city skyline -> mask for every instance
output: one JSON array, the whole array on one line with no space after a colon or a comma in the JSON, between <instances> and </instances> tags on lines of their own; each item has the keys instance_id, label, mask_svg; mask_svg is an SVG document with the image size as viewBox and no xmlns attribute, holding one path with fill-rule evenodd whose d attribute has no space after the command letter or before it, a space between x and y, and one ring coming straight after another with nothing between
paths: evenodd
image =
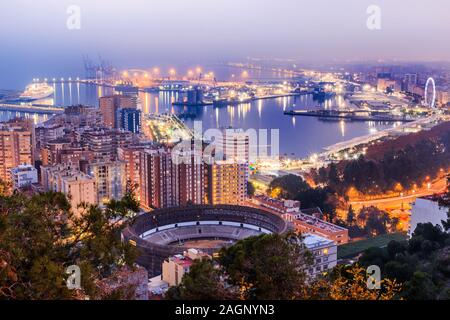
<instances>
[{"instance_id":1,"label":"city skyline","mask_svg":"<svg viewBox=\"0 0 450 320\"><path fill-rule=\"evenodd\" d=\"M176 318L267 315L283 319L293 314L287 309L299 300L450 300L450 84L449 1L335 0L136 0L132 1L54 0L18 0L10 4L2 3L0 66L0 300L152 300L151 309ZM210 300L235 301L210 305ZM291 300L282 307L274 301Z\"/></svg>"},{"instance_id":2,"label":"city skyline","mask_svg":"<svg viewBox=\"0 0 450 320\"><path fill-rule=\"evenodd\" d=\"M227 1L134 1L132 5L119 1L108 1L108 4L90 1L53 1L47 0L36 2L21 0L12 5L0 4L4 16L0 23L3 50L0 54L1 65L0 70L0 89L21 89L29 82L31 77L66 76L83 74L82 56L87 54L94 58L100 55L110 61L119 68L150 67L156 65L184 67L202 62L214 63L219 61L240 60L251 57L295 59L303 63L327 63L351 61L448 61L449 43L443 40L450 31L450 26L446 21L446 13L450 8L448 1L440 0L430 3L414 0L406 4L389 1L360 1L350 0L340 1L338 6L334 1L263 1ZM366 11L372 4L380 7L381 29L371 30L366 26L370 14ZM66 10L75 4L80 10L80 29L71 30L66 26L71 13Z\"/></svg>"}]
</instances>

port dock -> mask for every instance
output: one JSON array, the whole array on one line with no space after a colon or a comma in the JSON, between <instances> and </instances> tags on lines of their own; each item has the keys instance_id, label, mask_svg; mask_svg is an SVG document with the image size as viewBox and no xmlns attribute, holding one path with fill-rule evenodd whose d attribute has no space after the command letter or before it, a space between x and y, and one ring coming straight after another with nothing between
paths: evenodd
<instances>
[{"instance_id":1,"label":"port dock","mask_svg":"<svg viewBox=\"0 0 450 320\"><path fill-rule=\"evenodd\" d=\"M0 103L0 111L24 112L27 113L44 114L48 114L50 115L62 113L64 112L64 108L60 107L49 106L41 105L24 105L14 104Z\"/></svg>"},{"instance_id":2,"label":"port dock","mask_svg":"<svg viewBox=\"0 0 450 320\"><path fill-rule=\"evenodd\" d=\"M412 122L417 119L410 118L403 116L398 116L390 114L385 112L365 111L343 110L287 110L283 112L285 115L298 116L305 116L322 118L327 119L340 119L354 121L372 121L395 122Z\"/></svg>"}]
</instances>

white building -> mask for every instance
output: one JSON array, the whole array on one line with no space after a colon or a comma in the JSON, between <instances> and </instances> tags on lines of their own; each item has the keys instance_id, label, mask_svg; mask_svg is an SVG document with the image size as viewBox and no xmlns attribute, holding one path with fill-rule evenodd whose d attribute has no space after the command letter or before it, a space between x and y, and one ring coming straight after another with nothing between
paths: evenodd
<instances>
[{"instance_id":1,"label":"white building","mask_svg":"<svg viewBox=\"0 0 450 320\"><path fill-rule=\"evenodd\" d=\"M38 181L38 175L37 170L34 166L30 165L19 165L19 166L12 169L11 168L11 173L13 185L13 188L16 189L31 185L31 184L39 182Z\"/></svg>"},{"instance_id":2,"label":"white building","mask_svg":"<svg viewBox=\"0 0 450 320\"><path fill-rule=\"evenodd\" d=\"M314 234L310 234L306 233L303 241L308 250L313 254L314 258L314 262L312 267L308 271L309 276L315 276L320 273L326 272L331 269L335 267L337 263L337 246L334 241L325 238Z\"/></svg>"},{"instance_id":3,"label":"white building","mask_svg":"<svg viewBox=\"0 0 450 320\"><path fill-rule=\"evenodd\" d=\"M439 206L438 202L430 199L424 198L417 198L415 202L412 207L411 214L410 225L408 235L411 236L414 231L419 223L426 223L430 222L434 225L438 225L442 226L441 220L447 220L447 216L448 208L443 207Z\"/></svg>"}]
</instances>

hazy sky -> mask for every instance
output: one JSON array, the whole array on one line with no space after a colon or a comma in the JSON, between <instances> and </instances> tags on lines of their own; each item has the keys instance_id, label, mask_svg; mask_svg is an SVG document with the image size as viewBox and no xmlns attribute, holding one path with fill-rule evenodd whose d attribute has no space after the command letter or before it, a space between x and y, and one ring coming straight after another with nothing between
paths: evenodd
<instances>
[{"instance_id":1,"label":"hazy sky","mask_svg":"<svg viewBox=\"0 0 450 320\"><path fill-rule=\"evenodd\" d=\"M21 88L31 81L32 77L82 75L82 54L88 54L95 59L99 53L120 68L130 67L149 67L161 64L171 64L178 65L244 58L248 56L295 58L307 60L325 61L357 59L450 60L450 0L444 0L104 0L1 0L0 5L0 88ZM366 25L368 15L365 10L373 3L381 8L381 30L369 30ZM70 30L65 26L69 15L66 11L70 5L78 5L81 10L81 30Z\"/></svg>"}]
</instances>

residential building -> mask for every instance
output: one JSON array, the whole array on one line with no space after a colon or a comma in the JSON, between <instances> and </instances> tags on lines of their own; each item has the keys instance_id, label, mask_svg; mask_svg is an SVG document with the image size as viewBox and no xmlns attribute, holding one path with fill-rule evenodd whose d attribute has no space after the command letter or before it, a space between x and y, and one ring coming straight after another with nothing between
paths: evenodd
<instances>
[{"instance_id":1,"label":"residential building","mask_svg":"<svg viewBox=\"0 0 450 320\"><path fill-rule=\"evenodd\" d=\"M104 162L98 162L88 163L84 169L88 175L94 178L97 189L97 202L100 204L105 204L113 199L118 200L122 198L126 191L126 184L125 163L122 161L106 161Z\"/></svg>"},{"instance_id":2,"label":"residential building","mask_svg":"<svg viewBox=\"0 0 450 320\"><path fill-rule=\"evenodd\" d=\"M18 167L11 169L11 173L13 186L13 189L19 189L30 185L38 182L38 175L37 171L35 167L31 165L19 165Z\"/></svg>"},{"instance_id":3,"label":"residential building","mask_svg":"<svg viewBox=\"0 0 450 320\"><path fill-rule=\"evenodd\" d=\"M185 206L191 204L202 204L206 202L206 195L205 191L207 186L206 181L206 166L202 161L202 154L191 151L180 153L177 155L184 158L182 162L172 165L173 185L176 205L181 206Z\"/></svg>"},{"instance_id":4,"label":"residential building","mask_svg":"<svg viewBox=\"0 0 450 320\"><path fill-rule=\"evenodd\" d=\"M132 108L136 109L136 99L131 96L125 95L112 95L110 96L106 96L99 98L99 109L102 115L104 124L112 128L116 128L117 121L116 116L118 108Z\"/></svg>"},{"instance_id":5,"label":"residential building","mask_svg":"<svg viewBox=\"0 0 450 320\"><path fill-rule=\"evenodd\" d=\"M404 81L403 80L404 85L403 90L407 92L412 92L413 88L417 85L418 81L418 75L415 73L407 73L409 74L405 74Z\"/></svg>"},{"instance_id":6,"label":"residential building","mask_svg":"<svg viewBox=\"0 0 450 320\"><path fill-rule=\"evenodd\" d=\"M211 257L207 254L199 250L191 248L184 252L183 255L180 254L170 257L163 262L162 267L162 276L161 280L165 282L170 286L175 286L181 283L184 274L188 273L194 261L198 259L210 259Z\"/></svg>"},{"instance_id":7,"label":"residential building","mask_svg":"<svg viewBox=\"0 0 450 320\"><path fill-rule=\"evenodd\" d=\"M201 160L201 153L196 153L191 151L176 155L184 158L180 163L174 163L171 150L160 149L156 150L148 149L140 153L140 195L141 205L147 208L160 208L176 206L183 206L191 204L203 204L206 200L206 177L205 166Z\"/></svg>"},{"instance_id":8,"label":"residential building","mask_svg":"<svg viewBox=\"0 0 450 320\"><path fill-rule=\"evenodd\" d=\"M295 200L277 199L273 198L263 195L257 195L252 197L252 201L261 206L272 210L280 214L296 213L300 211L300 202Z\"/></svg>"},{"instance_id":9,"label":"residential building","mask_svg":"<svg viewBox=\"0 0 450 320\"><path fill-rule=\"evenodd\" d=\"M140 185L141 181L140 170L140 162L141 152L146 151L144 150L150 146L147 144L132 144L134 145L120 146L117 150L118 160L125 162L125 167L126 183L134 188L135 194L138 199L140 198Z\"/></svg>"},{"instance_id":10,"label":"residential building","mask_svg":"<svg viewBox=\"0 0 450 320\"><path fill-rule=\"evenodd\" d=\"M45 124L38 126L35 128L36 140L36 150L40 150L47 145L47 142L51 141L56 140L64 135L65 129L64 125L57 123L51 123L49 124ZM38 151L38 156L40 156L40 154Z\"/></svg>"},{"instance_id":11,"label":"residential building","mask_svg":"<svg viewBox=\"0 0 450 320\"><path fill-rule=\"evenodd\" d=\"M14 119L7 122L0 123L0 179L7 181L11 181L11 169L12 169L21 165L32 165L34 162L34 126L32 120L20 119Z\"/></svg>"},{"instance_id":12,"label":"residential building","mask_svg":"<svg viewBox=\"0 0 450 320\"><path fill-rule=\"evenodd\" d=\"M213 142L215 146L216 159L232 161L240 163L246 163L248 164L250 160L250 156L255 156L254 149L256 147L256 141L252 141L250 134L242 130L230 129L222 129L222 136L214 137L217 139ZM254 140L257 137L253 137Z\"/></svg>"},{"instance_id":13,"label":"residential building","mask_svg":"<svg viewBox=\"0 0 450 320\"><path fill-rule=\"evenodd\" d=\"M320 236L329 240L334 241L337 245L346 244L349 240L348 229L320 219L318 218L300 211L301 212L291 212L283 214L282 217L286 220L291 222L295 227L297 231L303 233L307 233Z\"/></svg>"},{"instance_id":14,"label":"residential building","mask_svg":"<svg viewBox=\"0 0 450 320\"><path fill-rule=\"evenodd\" d=\"M333 241L338 245L349 242L348 229L320 219L322 213L319 208L304 209L300 209L300 202L298 201L282 199L276 199L262 195L257 195L252 197L252 202L257 205L276 214L280 214L285 219L293 224L298 232L303 233L315 234Z\"/></svg>"},{"instance_id":15,"label":"residential building","mask_svg":"<svg viewBox=\"0 0 450 320\"><path fill-rule=\"evenodd\" d=\"M140 133L141 129L141 111L134 108L121 108L117 110L117 123L118 121L117 128L118 128L135 133Z\"/></svg>"},{"instance_id":16,"label":"residential building","mask_svg":"<svg viewBox=\"0 0 450 320\"><path fill-rule=\"evenodd\" d=\"M42 165L47 166L51 165L55 165L61 163L61 151L71 146L71 142L69 139L60 137L53 140L47 141L44 146L41 146L40 150Z\"/></svg>"},{"instance_id":17,"label":"residential building","mask_svg":"<svg viewBox=\"0 0 450 320\"><path fill-rule=\"evenodd\" d=\"M61 150L59 154L60 162L62 164L67 164L77 168L79 171L80 169L80 163L84 161L88 162L92 162L94 158L93 154L94 153L88 150L84 150L84 148L80 147L71 146L71 147Z\"/></svg>"},{"instance_id":18,"label":"residential building","mask_svg":"<svg viewBox=\"0 0 450 320\"><path fill-rule=\"evenodd\" d=\"M217 204L243 204L247 197L247 181L246 172L248 172L248 165L245 163L240 163L232 161L215 161L213 164L207 165L207 202L214 205Z\"/></svg>"},{"instance_id":19,"label":"residential building","mask_svg":"<svg viewBox=\"0 0 450 320\"><path fill-rule=\"evenodd\" d=\"M337 245L331 240L325 238L314 234L304 234L303 242L308 250L312 253L314 259L313 264L307 271L309 275L313 277L319 274L324 273L334 268L337 264Z\"/></svg>"},{"instance_id":20,"label":"residential building","mask_svg":"<svg viewBox=\"0 0 450 320\"><path fill-rule=\"evenodd\" d=\"M132 144L134 141L133 133L115 129L105 128L92 128L81 133L80 140L82 146L93 153L94 160L103 161L117 160L118 156L118 148Z\"/></svg>"},{"instance_id":21,"label":"residential building","mask_svg":"<svg viewBox=\"0 0 450 320\"><path fill-rule=\"evenodd\" d=\"M140 203L145 208L162 208L176 206L176 201L173 189L172 164L171 152L164 149L153 150L149 149L140 153Z\"/></svg>"},{"instance_id":22,"label":"residential building","mask_svg":"<svg viewBox=\"0 0 450 320\"><path fill-rule=\"evenodd\" d=\"M74 212L80 212L83 210L78 208L80 204L84 203L89 204L98 204L96 181L93 177L86 174L78 170L77 168L70 165L60 164L53 166L41 166L41 184L45 192L46 191L50 191L61 192L67 195L69 201Z\"/></svg>"}]
</instances>

